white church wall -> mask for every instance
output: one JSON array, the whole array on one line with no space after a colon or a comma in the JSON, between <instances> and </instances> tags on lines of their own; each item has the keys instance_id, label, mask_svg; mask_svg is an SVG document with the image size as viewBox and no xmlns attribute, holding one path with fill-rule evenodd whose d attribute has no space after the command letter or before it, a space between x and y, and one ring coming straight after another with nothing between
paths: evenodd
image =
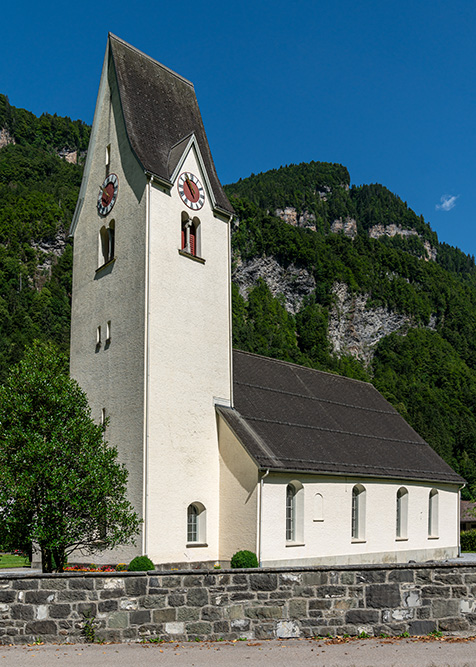
<instances>
[{"instance_id":1,"label":"white church wall","mask_svg":"<svg viewBox=\"0 0 476 667\"><path fill-rule=\"evenodd\" d=\"M149 357L147 487L147 521L149 528L146 543L149 557L162 562L217 560L219 552L219 464L217 430L214 401L230 403L230 365L229 224L213 215L208 191L202 210L192 212L180 200L176 183L168 194L155 184L150 187L149 268L149 312L148 341ZM180 253L182 216L184 212L200 219L201 255L204 263ZM206 509L206 546L187 547L186 521L188 505L195 502L202 503ZM206 185L193 149L180 170L192 172Z\"/></svg>"},{"instance_id":2,"label":"white church wall","mask_svg":"<svg viewBox=\"0 0 476 667\"><path fill-rule=\"evenodd\" d=\"M401 483L387 480L290 474L271 474L265 478L263 497L262 549L261 556L263 566L299 565L398 562L417 561L457 556L458 537L456 521L458 501L458 487L449 485L411 482ZM303 522L302 539L286 543L286 486L295 479L303 484ZM365 488L365 516L361 518L365 531L352 540L352 490L357 483ZM407 539L396 539L396 495L402 486L408 490ZM438 535L433 538L428 535L429 494L434 487L438 492Z\"/></svg>"},{"instance_id":3,"label":"white church wall","mask_svg":"<svg viewBox=\"0 0 476 667\"><path fill-rule=\"evenodd\" d=\"M99 101L95 121L97 125L96 139L90 148L89 180L75 234L74 253L71 346L71 374L86 392L92 409L92 416L99 422L103 409L110 422L105 438L118 448L120 461L126 465L129 472L128 496L138 514L142 516L144 377L144 305L145 255L144 248L146 209L146 177L130 150L122 119L116 87L105 82L104 94ZM106 148L110 144L110 171L119 177L118 199L108 216L99 216L96 205L100 186L106 177ZM109 225L113 219L115 223L115 261L98 271L98 249L100 228ZM117 552L106 552L95 557L95 562L109 562L124 561L142 552L140 535L136 547L123 548ZM110 322L111 342L106 341L107 322ZM97 328L101 326L101 343L97 344ZM108 101L112 92L112 104Z\"/></svg>"},{"instance_id":4,"label":"white church wall","mask_svg":"<svg viewBox=\"0 0 476 667\"><path fill-rule=\"evenodd\" d=\"M221 561L229 561L236 551L244 549L257 552L258 488L258 469L256 464L241 445L223 419L218 415L218 423L220 458L220 546L219 557Z\"/></svg>"}]
</instances>

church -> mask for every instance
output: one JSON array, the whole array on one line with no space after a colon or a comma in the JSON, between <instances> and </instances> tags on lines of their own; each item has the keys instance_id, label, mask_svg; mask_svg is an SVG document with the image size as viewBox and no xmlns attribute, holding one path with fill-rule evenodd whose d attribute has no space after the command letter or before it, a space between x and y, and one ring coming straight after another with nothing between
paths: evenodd
<instances>
[{"instance_id":1,"label":"church","mask_svg":"<svg viewBox=\"0 0 476 667\"><path fill-rule=\"evenodd\" d=\"M230 230L233 210L218 179L192 83L110 33L108 39L85 170L71 232L74 237L71 374L86 391L95 420L108 420L106 436L129 471L128 497L143 521L136 546L102 554L103 562L123 562L144 553L157 565L174 567L227 564L238 549L255 551L262 567L420 561L458 556L460 489L464 482L399 415L371 384L232 349L231 321Z\"/></svg>"}]
</instances>

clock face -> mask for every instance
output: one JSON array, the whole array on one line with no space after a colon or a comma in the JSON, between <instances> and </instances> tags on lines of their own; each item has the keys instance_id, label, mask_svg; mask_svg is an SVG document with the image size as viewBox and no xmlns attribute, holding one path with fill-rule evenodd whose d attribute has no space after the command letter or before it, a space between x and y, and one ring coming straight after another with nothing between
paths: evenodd
<instances>
[{"instance_id":1,"label":"clock face","mask_svg":"<svg viewBox=\"0 0 476 667\"><path fill-rule=\"evenodd\" d=\"M112 209L117 198L119 184L117 175L111 173L104 181L100 189L97 202L98 213L103 216L107 215Z\"/></svg>"},{"instance_id":2,"label":"clock face","mask_svg":"<svg viewBox=\"0 0 476 667\"><path fill-rule=\"evenodd\" d=\"M199 179L193 174L189 172L185 172L180 175L178 182L178 192L183 202L192 210L198 210L202 208L205 200L205 191Z\"/></svg>"}]
</instances>

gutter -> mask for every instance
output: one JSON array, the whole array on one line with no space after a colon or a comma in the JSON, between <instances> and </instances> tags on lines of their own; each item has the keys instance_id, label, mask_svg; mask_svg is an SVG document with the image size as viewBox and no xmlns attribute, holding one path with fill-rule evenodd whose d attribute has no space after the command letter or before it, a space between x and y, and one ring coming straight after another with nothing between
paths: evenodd
<instances>
[{"instance_id":1,"label":"gutter","mask_svg":"<svg viewBox=\"0 0 476 667\"><path fill-rule=\"evenodd\" d=\"M262 499L264 483L264 480L268 475L270 471L269 467L264 474L260 477L259 497L258 501L259 505L258 512L258 551L257 555L258 559L259 567L262 567L261 554L262 530Z\"/></svg>"}]
</instances>

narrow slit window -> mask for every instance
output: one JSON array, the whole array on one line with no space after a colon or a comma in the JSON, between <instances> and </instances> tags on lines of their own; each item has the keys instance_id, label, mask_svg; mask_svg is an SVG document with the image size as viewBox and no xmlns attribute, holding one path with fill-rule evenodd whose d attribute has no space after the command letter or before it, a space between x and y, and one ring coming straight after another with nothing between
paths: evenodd
<instances>
[{"instance_id":1,"label":"narrow slit window","mask_svg":"<svg viewBox=\"0 0 476 667\"><path fill-rule=\"evenodd\" d=\"M111 341L111 323L110 319L107 323L106 328L106 343L108 343L108 345Z\"/></svg>"}]
</instances>

